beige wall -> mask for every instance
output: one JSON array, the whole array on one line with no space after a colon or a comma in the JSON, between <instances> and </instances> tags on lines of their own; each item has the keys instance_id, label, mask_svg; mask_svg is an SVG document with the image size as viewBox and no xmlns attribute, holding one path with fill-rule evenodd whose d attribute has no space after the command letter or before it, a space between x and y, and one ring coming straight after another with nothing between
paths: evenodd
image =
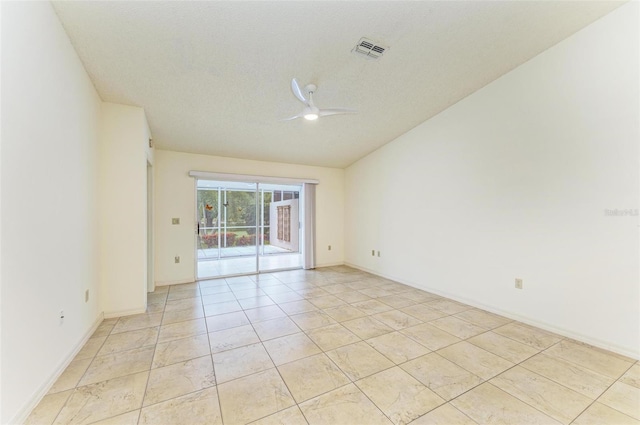
<instances>
[{"instance_id":1,"label":"beige wall","mask_svg":"<svg viewBox=\"0 0 640 425\"><path fill-rule=\"evenodd\" d=\"M166 151L157 149L155 153L154 181L155 249L155 280L158 285L195 281L195 180L187 175L189 170L280 177L316 179L320 181L316 195L317 205L316 216L317 266L343 264L344 170L327 168L237 159ZM171 218L180 218L180 225L171 225ZM178 264L174 263L174 256L180 256L182 261ZM333 246L331 251L327 250L328 245Z\"/></svg>"},{"instance_id":2,"label":"beige wall","mask_svg":"<svg viewBox=\"0 0 640 425\"><path fill-rule=\"evenodd\" d=\"M146 308L147 272L147 160L152 161L153 153L148 147L149 133L143 108L107 103L102 104L102 135L100 147L100 249L101 307L107 317L111 317L144 312Z\"/></svg>"},{"instance_id":3,"label":"beige wall","mask_svg":"<svg viewBox=\"0 0 640 425\"><path fill-rule=\"evenodd\" d=\"M49 2L2 2L2 64L2 160L0 168L2 177L1 291L2 295L1 398L0 423L20 423L78 349L100 317L98 274L98 168L98 151L100 127L101 101ZM90 293L89 301L85 303L84 294L87 289ZM60 310L64 310L64 321L60 319Z\"/></svg>"},{"instance_id":4,"label":"beige wall","mask_svg":"<svg viewBox=\"0 0 640 425\"><path fill-rule=\"evenodd\" d=\"M639 209L639 105L638 2L627 4L346 169L346 261L350 264L517 318L635 357L640 356L640 285L638 237L639 216L606 217L605 209ZM523 290L514 289L514 278L524 278ZM370 255L372 249L382 251L379 258Z\"/></svg>"}]
</instances>

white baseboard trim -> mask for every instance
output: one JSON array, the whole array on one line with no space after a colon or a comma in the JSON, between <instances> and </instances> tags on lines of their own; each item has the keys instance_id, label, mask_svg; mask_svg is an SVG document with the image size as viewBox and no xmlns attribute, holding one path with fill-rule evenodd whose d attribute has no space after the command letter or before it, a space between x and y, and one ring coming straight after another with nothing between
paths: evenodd
<instances>
[{"instance_id":1,"label":"white baseboard trim","mask_svg":"<svg viewBox=\"0 0 640 425\"><path fill-rule=\"evenodd\" d=\"M605 341L585 335L547 323L488 305L466 298L432 288L431 288L390 275L386 275L345 261L345 265L388 279L447 298L499 315L514 320L581 342L619 354L636 360L640 360L640 350L616 345L609 342Z\"/></svg>"},{"instance_id":2,"label":"white baseboard trim","mask_svg":"<svg viewBox=\"0 0 640 425\"><path fill-rule=\"evenodd\" d=\"M155 286L157 287L162 286L167 286L180 284L191 283L195 282L195 280L191 279L180 279L182 280L168 281L160 281L155 282Z\"/></svg>"},{"instance_id":3,"label":"white baseboard trim","mask_svg":"<svg viewBox=\"0 0 640 425\"><path fill-rule=\"evenodd\" d=\"M104 318L107 319L114 318L131 315L144 313L146 312L146 308L139 308L137 309L122 310L116 311L104 312Z\"/></svg>"},{"instance_id":4,"label":"white baseboard trim","mask_svg":"<svg viewBox=\"0 0 640 425\"><path fill-rule=\"evenodd\" d=\"M32 411L40 402L45 395L46 395L57 380L73 360L78 353L93 334L104 319L103 313L100 313L94 322L91 327L63 360L56 369L32 395L29 400L12 419L9 420L8 424L23 424Z\"/></svg>"},{"instance_id":5,"label":"white baseboard trim","mask_svg":"<svg viewBox=\"0 0 640 425\"><path fill-rule=\"evenodd\" d=\"M320 268L331 267L345 265L345 263L343 262L337 262L333 263L329 263L321 264L316 265L315 269Z\"/></svg>"}]
</instances>

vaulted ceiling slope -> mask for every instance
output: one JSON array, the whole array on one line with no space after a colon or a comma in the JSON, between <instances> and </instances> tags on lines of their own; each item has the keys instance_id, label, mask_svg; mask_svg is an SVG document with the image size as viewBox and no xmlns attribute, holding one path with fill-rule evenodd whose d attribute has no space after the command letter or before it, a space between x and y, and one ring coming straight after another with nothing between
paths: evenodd
<instances>
[{"instance_id":1,"label":"vaulted ceiling slope","mask_svg":"<svg viewBox=\"0 0 640 425\"><path fill-rule=\"evenodd\" d=\"M621 2L603 1L297 1L215 1L201 2L179 1L102 1L54 2L54 7L103 101L140 106L145 109L156 146L162 149L241 158L343 168L404 133L619 6ZM313 100L321 107L346 107L358 110L359 114L328 116L312 122L302 120L280 121L300 112L302 104L291 94L290 81L295 76L302 85L312 82L319 86ZM351 51L362 36L390 47L378 61L363 59Z\"/></svg>"}]
</instances>

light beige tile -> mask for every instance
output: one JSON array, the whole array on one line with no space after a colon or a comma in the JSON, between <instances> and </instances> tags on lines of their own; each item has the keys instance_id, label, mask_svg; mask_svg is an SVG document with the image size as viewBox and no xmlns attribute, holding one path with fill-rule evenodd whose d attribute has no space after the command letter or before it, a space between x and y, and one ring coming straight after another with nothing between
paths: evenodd
<instances>
[{"instance_id":1,"label":"light beige tile","mask_svg":"<svg viewBox=\"0 0 640 425\"><path fill-rule=\"evenodd\" d=\"M615 382L598 400L599 402L632 417L637 420L640 420L640 388L635 387L621 382Z\"/></svg>"},{"instance_id":2,"label":"light beige tile","mask_svg":"<svg viewBox=\"0 0 640 425\"><path fill-rule=\"evenodd\" d=\"M268 340L287 335L299 332L302 330L290 319L287 317L282 317L274 319L255 323L253 326L256 332L262 341Z\"/></svg>"},{"instance_id":3,"label":"light beige tile","mask_svg":"<svg viewBox=\"0 0 640 425\"><path fill-rule=\"evenodd\" d=\"M394 309L390 306L374 299L370 299L365 301L353 303L351 304L355 307L369 315L376 314L392 310Z\"/></svg>"},{"instance_id":4,"label":"light beige tile","mask_svg":"<svg viewBox=\"0 0 640 425\"><path fill-rule=\"evenodd\" d=\"M222 419L219 407L217 391L215 387L211 387L206 389L143 408L140 415L139 425L168 425L183 424L196 425L200 424L205 425L213 425L217 424L222 425Z\"/></svg>"},{"instance_id":5,"label":"light beige tile","mask_svg":"<svg viewBox=\"0 0 640 425\"><path fill-rule=\"evenodd\" d=\"M598 397L614 382L614 378L610 378L569 362L568 361L541 353L521 363L521 366L556 382L593 399Z\"/></svg>"},{"instance_id":6,"label":"light beige tile","mask_svg":"<svg viewBox=\"0 0 640 425\"><path fill-rule=\"evenodd\" d=\"M489 329L493 329L497 327L503 326L513 321L512 320L486 311L473 308L456 314L454 315L457 317L479 326Z\"/></svg>"},{"instance_id":7,"label":"light beige tile","mask_svg":"<svg viewBox=\"0 0 640 425\"><path fill-rule=\"evenodd\" d=\"M95 337L89 339L78 353L74 359L75 360L80 360L89 358L90 359L94 357L99 351L106 340L108 336L103 336L101 337Z\"/></svg>"},{"instance_id":8,"label":"light beige tile","mask_svg":"<svg viewBox=\"0 0 640 425\"><path fill-rule=\"evenodd\" d=\"M355 383L394 424L406 424L440 405L445 401L414 378L398 367L394 367L367 377Z\"/></svg>"},{"instance_id":9,"label":"light beige tile","mask_svg":"<svg viewBox=\"0 0 640 425\"><path fill-rule=\"evenodd\" d=\"M299 403L347 384L350 382L346 375L323 353L295 361L278 367L279 371L295 400Z\"/></svg>"},{"instance_id":10,"label":"light beige tile","mask_svg":"<svg viewBox=\"0 0 640 425\"><path fill-rule=\"evenodd\" d=\"M634 362L630 360L626 360L615 354L610 352L583 344L576 343L568 340L564 340L545 351L545 354L561 358L573 363L584 367L606 376L616 379L620 377Z\"/></svg>"},{"instance_id":11,"label":"light beige tile","mask_svg":"<svg viewBox=\"0 0 640 425\"><path fill-rule=\"evenodd\" d=\"M493 332L487 332L468 339L470 343L508 360L514 363L519 363L533 356L539 352L539 350Z\"/></svg>"},{"instance_id":12,"label":"light beige tile","mask_svg":"<svg viewBox=\"0 0 640 425\"><path fill-rule=\"evenodd\" d=\"M205 319L201 318L161 326L160 329L158 339L158 343L161 343L183 338L194 336L200 334L207 333L207 328Z\"/></svg>"},{"instance_id":13,"label":"light beige tile","mask_svg":"<svg viewBox=\"0 0 640 425\"><path fill-rule=\"evenodd\" d=\"M256 287L255 287L251 289L237 290L232 289L235 296L238 300L245 299L254 299L259 297L266 296L266 294L263 290Z\"/></svg>"},{"instance_id":14,"label":"light beige tile","mask_svg":"<svg viewBox=\"0 0 640 425\"><path fill-rule=\"evenodd\" d=\"M236 311L242 311L242 307L240 305L237 301L225 301L227 302L222 302L211 304L204 305L205 316L209 316L228 313Z\"/></svg>"},{"instance_id":15,"label":"light beige tile","mask_svg":"<svg viewBox=\"0 0 640 425\"><path fill-rule=\"evenodd\" d=\"M283 284L284 285L271 285L263 287L263 290L266 294L271 295L291 292L291 288Z\"/></svg>"},{"instance_id":16,"label":"light beige tile","mask_svg":"<svg viewBox=\"0 0 640 425\"><path fill-rule=\"evenodd\" d=\"M206 317L206 322L208 331L211 332L232 328L245 325L249 325L250 323L244 312L240 311L230 313Z\"/></svg>"},{"instance_id":17,"label":"light beige tile","mask_svg":"<svg viewBox=\"0 0 640 425\"><path fill-rule=\"evenodd\" d=\"M52 393L45 395L39 403L30 414L23 425L51 425L65 404L69 397L73 392L73 390L67 390L67 391Z\"/></svg>"},{"instance_id":18,"label":"light beige tile","mask_svg":"<svg viewBox=\"0 0 640 425\"><path fill-rule=\"evenodd\" d=\"M401 333L397 332L394 332L368 339L366 342L389 359L396 364L400 364L428 353L430 350Z\"/></svg>"},{"instance_id":19,"label":"light beige tile","mask_svg":"<svg viewBox=\"0 0 640 425\"><path fill-rule=\"evenodd\" d=\"M112 330L112 334L153 327L157 327L161 324L163 313L154 313L148 314L144 314L140 314L123 317L120 318Z\"/></svg>"},{"instance_id":20,"label":"light beige tile","mask_svg":"<svg viewBox=\"0 0 640 425\"><path fill-rule=\"evenodd\" d=\"M48 394L56 393L75 388L82 377L88 368L92 360L90 357L89 359L75 360L71 362L56 381L49 391Z\"/></svg>"},{"instance_id":21,"label":"light beige tile","mask_svg":"<svg viewBox=\"0 0 640 425\"><path fill-rule=\"evenodd\" d=\"M356 308L349 305L345 305L343 306L326 309L324 311L335 320L339 322L342 322L366 316L366 313L361 311Z\"/></svg>"},{"instance_id":22,"label":"light beige tile","mask_svg":"<svg viewBox=\"0 0 640 425\"><path fill-rule=\"evenodd\" d=\"M477 425L477 423L454 407L448 403L437 408L415 420L409 425Z\"/></svg>"},{"instance_id":23,"label":"light beige tile","mask_svg":"<svg viewBox=\"0 0 640 425\"><path fill-rule=\"evenodd\" d=\"M403 308L400 310L424 322L426 322L440 318L445 316L448 314L438 310L434 309L427 306L423 304L416 304Z\"/></svg>"},{"instance_id":24,"label":"light beige tile","mask_svg":"<svg viewBox=\"0 0 640 425\"><path fill-rule=\"evenodd\" d=\"M191 283L186 283L171 285L168 287L169 292L186 290L187 289L194 289L199 287L198 283L194 282L189 282Z\"/></svg>"},{"instance_id":25,"label":"light beige tile","mask_svg":"<svg viewBox=\"0 0 640 425\"><path fill-rule=\"evenodd\" d=\"M448 314L456 314L461 312L467 310L471 309L472 307L461 303L444 298L440 298L435 300L425 302L424 304L430 307L444 312Z\"/></svg>"},{"instance_id":26,"label":"light beige tile","mask_svg":"<svg viewBox=\"0 0 640 425\"><path fill-rule=\"evenodd\" d=\"M97 328L90 338L93 338L107 336L110 334L114 327L117 321L107 321L103 320L103 321Z\"/></svg>"},{"instance_id":27,"label":"light beige tile","mask_svg":"<svg viewBox=\"0 0 640 425\"><path fill-rule=\"evenodd\" d=\"M360 341L360 338L343 326L339 324L335 324L318 328L307 331L307 335L323 350L326 351Z\"/></svg>"},{"instance_id":28,"label":"light beige tile","mask_svg":"<svg viewBox=\"0 0 640 425\"><path fill-rule=\"evenodd\" d=\"M237 299L233 292L229 291L230 292L221 292L212 294L204 295L202 297L202 304L207 305L219 303L230 302L237 301Z\"/></svg>"},{"instance_id":29,"label":"light beige tile","mask_svg":"<svg viewBox=\"0 0 640 425\"><path fill-rule=\"evenodd\" d=\"M319 353L322 351L305 333L297 333L266 341L263 344L270 355L273 361L277 366L306 357Z\"/></svg>"},{"instance_id":30,"label":"light beige tile","mask_svg":"<svg viewBox=\"0 0 640 425\"><path fill-rule=\"evenodd\" d=\"M377 298L377 300L386 304L396 309L400 309L406 307L417 304L417 301L408 298L404 296L399 294L394 294L396 295L391 295L383 297Z\"/></svg>"},{"instance_id":31,"label":"light beige tile","mask_svg":"<svg viewBox=\"0 0 640 425\"><path fill-rule=\"evenodd\" d=\"M350 289L346 292L342 292L334 295L338 298L348 303L354 303L364 301L371 299L370 297L360 292Z\"/></svg>"},{"instance_id":32,"label":"light beige tile","mask_svg":"<svg viewBox=\"0 0 640 425\"><path fill-rule=\"evenodd\" d=\"M196 336L172 341L165 343L157 344L155 354L153 360L153 368L162 367L196 358L201 357L210 353L208 334L202 334Z\"/></svg>"},{"instance_id":33,"label":"light beige tile","mask_svg":"<svg viewBox=\"0 0 640 425\"><path fill-rule=\"evenodd\" d=\"M386 334L394 331L392 328L377 320L368 316L342 322L342 325L358 336L363 339L367 339Z\"/></svg>"},{"instance_id":34,"label":"light beige tile","mask_svg":"<svg viewBox=\"0 0 640 425\"><path fill-rule=\"evenodd\" d=\"M164 310L164 304L148 304L146 309L146 313L148 314L157 313L162 313Z\"/></svg>"},{"instance_id":35,"label":"light beige tile","mask_svg":"<svg viewBox=\"0 0 640 425\"><path fill-rule=\"evenodd\" d=\"M600 403L597 402L593 404L572 423L576 425L602 425L606 424L617 425L640 425L640 421L632 418L618 411Z\"/></svg>"},{"instance_id":36,"label":"light beige tile","mask_svg":"<svg viewBox=\"0 0 640 425\"><path fill-rule=\"evenodd\" d=\"M220 283L215 285L207 283L207 286L201 286L200 290L201 290L201 296L205 296L223 293L230 293L231 289L223 282L218 282ZM201 281L201 285L204 283Z\"/></svg>"},{"instance_id":37,"label":"light beige tile","mask_svg":"<svg viewBox=\"0 0 640 425\"><path fill-rule=\"evenodd\" d=\"M200 297L195 298L188 298L184 299L174 300L167 301L165 307L165 311L172 311L190 309L196 308L202 306L202 301Z\"/></svg>"},{"instance_id":38,"label":"light beige tile","mask_svg":"<svg viewBox=\"0 0 640 425\"><path fill-rule=\"evenodd\" d=\"M147 304L160 304L164 305L166 302L168 294L168 290L167 292L149 293L147 295Z\"/></svg>"},{"instance_id":39,"label":"light beige tile","mask_svg":"<svg viewBox=\"0 0 640 425\"><path fill-rule=\"evenodd\" d=\"M346 302L332 295L324 295L326 296L308 298L308 301L318 308L323 309L328 309L334 307L342 306L346 306L347 304Z\"/></svg>"},{"instance_id":40,"label":"light beige tile","mask_svg":"<svg viewBox=\"0 0 640 425\"><path fill-rule=\"evenodd\" d=\"M318 310L313 304L306 300L301 300L279 304L279 307L285 312L290 315L307 312L311 311Z\"/></svg>"},{"instance_id":41,"label":"light beige tile","mask_svg":"<svg viewBox=\"0 0 640 425\"><path fill-rule=\"evenodd\" d=\"M229 350L213 354L213 359L217 383L221 383L269 369L275 367L269 355L261 343L258 343Z\"/></svg>"},{"instance_id":42,"label":"light beige tile","mask_svg":"<svg viewBox=\"0 0 640 425\"><path fill-rule=\"evenodd\" d=\"M183 395L210 387L216 384L214 370L211 356L205 356L178 363L172 365L151 370L143 405L145 406L168 400Z\"/></svg>"},{"instance_id":43,"label":"light beige tile","mask_svg":"<svg viewBox=\"0 0 640 425\"><path fill-rule=\"evenodd\" d=\"M159 327L152 327L138 330L119 333L114 334L109 336L98 353L98 355L112 354L118 352L155 345L158 337Z\"/></svg>"},{"instance_id":44,"label":"light beige tile","mask_svg":"<svg viewBox=\"0 0 640 425\"><path fill-rule=\"evenodd\" d=\"M299 408L296 406L294 406L263 418L251 423L251 425L306 425L308 424Z\"/></svg>"},{"instance_id":45,"label":"light beige tile","mask_svg":"<svg viewBox=\"0 0 640 425\"><path fill-rule=\"evenodd\" d=\"M245 310L245 313L252 324L253 323L273 319L286 316L286 314L276 305L270 306L260 307L253 309Z\"/></svg>"},{"instance_id":46,"label":"light beige tile","mask_svg":"<svg viewBox=\"0 0 640 425\"><path fill-rule=\"evenodd\" d=\"M141 406L149 372L143 372L76 388L56 419L54 424L87 424L122 414L140 408Z\"/></svg>"},{"instance_id":47,"label":"light beige tile","mask_svg":"<svg viewBox=\"0 0 640 425\"><path fill-rule=\"evenodd\" d=\"M376 314L372 316L372 317L381 322L396 330L398 330L417 325L421 323L421 321L412 316L409 315L398 310L392 310Z\"/></svg>"},{"instance_id":48,"label":"light beige tile","mask_svg":"<svg viewBox=\"0 0 640 425\"><path fill-rule=\"evenodd\" d=\"M200 289L196 287L197 288L188 288L175 290L171 288L165 301L179 300L177 299L195 298L200 297Z\"/></svg>"},{"instance_id":49,"label":"light beige tile","mask_svg":"<svg viewBox=\"0 0 640 425\"><path fill-rule=\"evenodd\" d=\"M329 293L318 287L314 287L312 288L308 288L296 290L297 293L308 299L310 298L319 297L330 295Z\"/></svg>"},{"instance_id":50,"label":"light beige tile","mask_svg":"<svg viewBox=\"0 0 640 425\"><path fill-rule=\"evenodd\" d=\"M483 379L487 380L501 373L515 364L486 351L467 342L463 341L453 345L449 346L438 351L441 356L478 376Z\"/></svg>"},{"instance_id":51,"label":"light beige tile","mask_svg":"<svg viewBox=\"0 0 640 425\"><path fill-rule=\"evenodd\" d=\"M461 339L466 339L486 332L486 329L475 325L471 323L453 316L446 316L429 322L430 324L443 330Z\"/></svg>"},{"instance_id":52,"label":"light beige tile","mask_svg":"<svg viewBox=\"0 0 640 425\"><path fill-rule=\"evenodd\" d=\"M430 353L399 366L433 391L446 400L450 400L478 385L482 383L482 379L468 371L435 353Z\"/></svg>"},{"instance_id":53,"label":"light beige tile","mask_svg":"<svg viewBox=\"0 0 640 425\"><path fill-rule=\"evenodd\" d=\"M460 339L427 323L426 323L401 330L401 333L413 339L431 350L436 350L456 343L460 341Z\"/></svg>"},{"instance_id":54,"label":"light beige tile","mask_svg":"<svg viewBox=\"0 0 640 425\"><path fill-rule=\"evenodd\" d=\"M497 387L562 423L568 424L572 421L594 401L589 398L519 366L514 367L491 380L492 384Z\"/></svg>"},{"instance_id":55,"label":"light beige tile","mask_svg":"<svg viewBox=\"0 0 640 425\"><path fill-rule=\"evenodd\" d=\"M134 410L129 412L106 419L96 422L94 422L90 425L137 425L140 414L140 410Z\"/></svg>"},{"instance_id":56,"label":"light beige tile","mask_svg":"<svg viewBox=\"0 0 640 425\"><path fill-rule=\"evenodd\" d=\"M494 329L493 332L530 346L536 349L541 350L545 349L560 341L560 337L551 333L525 325L521 323L513 322Z\"/></svg>"},{"instance_id":57,"label":"light beige tile","mask_svg":"<svg viewBox=\"0 0 640 425\"><path fill-rule=\"evenodd\" d=\"M451 401L452 405L479 424L494 425L512 425L516 424L521 425L527 424L536 425L546 425L561 424L555 420L505 392L488 383L484 383Z\"/></svg>"},{"instance_id":58,"label":"light beige tile","mask_svg":"<svg viewBox=\"0 0 640 425\"><path fill-rule=\"evenodd\" d=\"M209 333L210 347L212 353L216 353L260 342L258 335L256 334L252 325L246 325L237 327L213 332Z\"/></svg>"},{"instance_id":59,"label":"light beige tile","mask_svg":"<svg viewBox=\"0 0 640 425\"><path fill-rule=\"evenodd\" d=\"M332 350L326 353L340 368L351 380L355 381L393 366L395 365L388 359L364 342L360 342Z\"/></svg>"},{"instance_id":60,"label":"light beige tile","mask_svg":"<svg viewBox=\"0 0 640 425\"><path fill-rule=\"evenodd\" d=\"M392 424L382 412L353 384L349 384L300 404L300 408L308 421L312 425L326 425L347 424L388 425Z\"/></svg>"},{"instance_id":61,"label":"light beige tile","mask_svg":"<svg viewBox=\"0 0 640 425\"><path fill-rule=\"evenodd\" d=\"M393 295L393 292L379 287L371 287L367 288L361 289L359 291L364 294L372 298L378 298L386 296Z\"/></svg>"},{"instance_id":62,"label":"light beige tile","mask_svg":"<svg viewBox=\"0 0 640 425\"><path fill-rule=\"evenodd\" d=\"M165 311L163 317L162 324L165 325L180 322L182 321L195 319L204 317L204 310L202 306L195 307L181 310L169 311Z\"/></svg>"},{"instance_id":63,"label":"light beige tile","mask_svg":"<svg viewBox=\"0 0 640 425\"><path fill-rule=\"evenodd\" d=\"M304 297L293 291L291 291L286 293L282 293L270 294L269 297L278 304L286 303L296 301L304 300Z\"/></svg>"},{"instance_id":64,"label":"light beige tile","mask_svg":"<svg viewBox=\"0 0 640 425\"><path fill-rule=\"evenodd\" d=\"M261 307L265 306L274 305L275 303L269 296L263 295L265 296L260 296L256 297L239 299L238 301L243 309L249 309Z\"/></svg>"},{"instance_id":65,"label":"light beige tile","mask_svg":"<svg viewBox=\"0 0 640 425\"><path fill-rule=\"evenodd\" d=\"M337 322L325 313L321 311L312 311L289 316L301 329L305 331L320 327L326 326L337 323Z\"/></svg>"},{"instance_id":66,"label":"light beige tile","mask_svg":"<svg viewBox=\"0 0 640 425\"><path fill-rule=\"evenodd\" d=\"M627 384L635 387L640 389L640 363L636 362L620 379L620 381Z\"/></svg>"},{"instance_id":67,"label":"light beige tile","mask_svg":"<svg viewBox=\"0 0 640 425\"><path fill-rule=\"evenodd\" d=\"M148 370L150 369L155 347L151 346L117 353L100 356L96 356L91 364L83 376L78 385L82 386Z\"/></svg>"},{"instance_id":68,"label":"light beige tile","mask_svg":"<svg viewBox=\"0 0 640 425\"><path fill-rule=\"evenodd\" d=\"M276 369L274 368L218 385L218 388L221 408L225 423L230 424L248 423L272 414L294 405L294 400Z\"/></svg>"}]
</instances>

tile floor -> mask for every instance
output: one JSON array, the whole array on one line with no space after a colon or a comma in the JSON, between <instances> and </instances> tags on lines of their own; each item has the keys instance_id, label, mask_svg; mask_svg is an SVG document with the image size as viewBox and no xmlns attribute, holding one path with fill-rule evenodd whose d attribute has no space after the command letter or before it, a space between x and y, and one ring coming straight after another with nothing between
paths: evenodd
<instances>
[{"instance_id":1,"label":"tile floor","mask_svg":"<svg viewBox=\"0 0 640 425\"><path fill-rule=\"evenodd\" d=\"M105 320L27 420L27 424L292 424L576 424L640 424L640 364L633 359L582 344L451 300L342 266L311 271L300 270L263 275L212 280L160 288L150 295L147 314Z\"/></svg>"}]
</instances>

